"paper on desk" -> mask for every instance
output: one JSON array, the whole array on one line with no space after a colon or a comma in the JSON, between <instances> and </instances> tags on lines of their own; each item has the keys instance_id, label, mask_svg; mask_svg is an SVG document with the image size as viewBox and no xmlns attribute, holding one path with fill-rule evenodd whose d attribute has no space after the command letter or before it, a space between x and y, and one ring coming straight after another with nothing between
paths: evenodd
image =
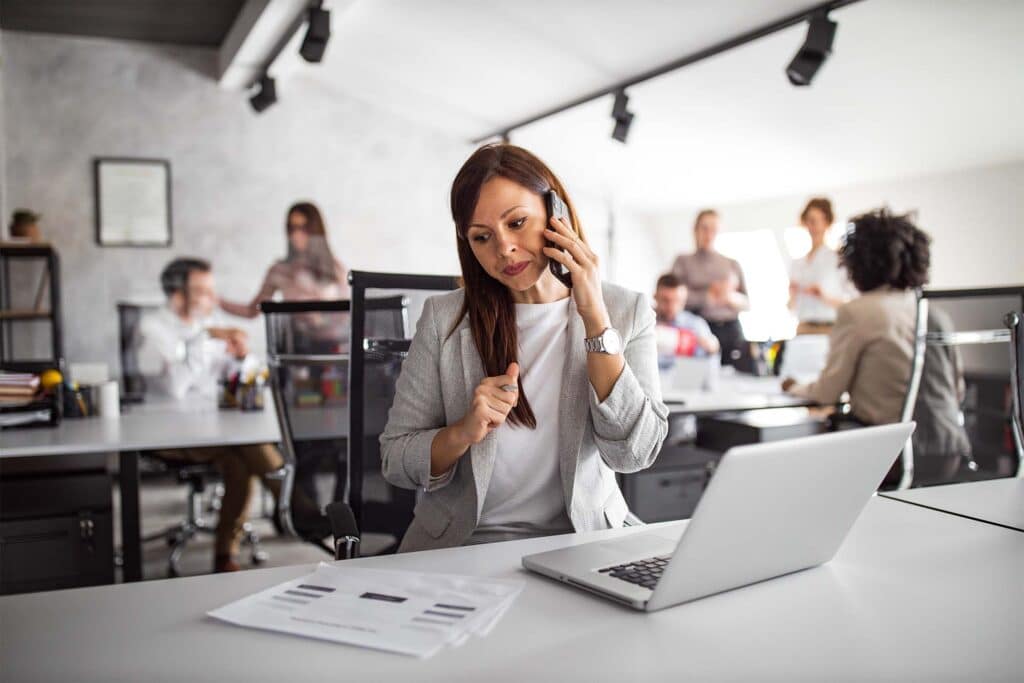
<instances>
[{"instance_id":1,"label":"paper on desk","mask_svg":"<svg viewBox=\"0 0 1024 683\"><path fill-rule=\"evenodd\" d=\"M208 613L212 617L236 625L280 632L423 657L430 657L445 645L459 646L472 635L487 635L524 587L520 581L337 566L321 563L313 573L260 592Z\"/></svg>"}]
</instances>

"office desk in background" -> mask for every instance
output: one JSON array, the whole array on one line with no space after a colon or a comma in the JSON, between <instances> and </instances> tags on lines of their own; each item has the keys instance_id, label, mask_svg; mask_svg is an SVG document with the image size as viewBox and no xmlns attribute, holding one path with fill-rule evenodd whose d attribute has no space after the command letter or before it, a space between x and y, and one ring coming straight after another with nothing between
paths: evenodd
<instances>
[{"instance_id":1,"label":"office desk in background","mask_svg":"<svg viewBox=\"0 0 1024 683\"><path fill-rule=\"evenodd\" d=\"M4 430L0 444L0 459L41 457L115 452L119 454L118 477L121 502L121 534L124 560L123 577L126 582L142 580L142 561L139 486L139 456L141 452L177 448L198 448L280 442L280 435L272 397L268 392L264 411L219 410L212 400L189 403L154 401L132 406L117 419L95 418L65 419L58 427ZM295 412L300 417L302 434L318 433L323 438L341 438L347 435L348 413L346 406L306 408Z\"/></svg>"},{"instance_id":2,"label":"office desk in background","mask_svg":"<svg viewBox=\"0 0 1024 683\"><path fill-rule=\"evenodd\" d=\"M1019 531L1024 531L1024 478L1005 478L977 482L954 484L880 493L879 495L894 500ZM1021 569L1024 576L1024 565Z\"/></svg>"},{"instance_id":3,"label":"office desk in background","mask_svg":"<svg viewBox=\"0 0 1024 683\"><path fill-rule=\"evenodd\" d=\"M521 570L521 555L639 532L640 527L353 560L355 566L525 579L525 590L490 635L425 660L230 626L203 616L209 610L311 571L310 565L0 598L0 660L5 680L136 681L161 676L194 681L254 680L323 681L343 673L346 679L371 681L648 680L1015 680L1024 668L1018 625L1024 602L1024 534L876 497L872 499L834 561L823 566L650 614L643 614ZM682 531L685 521L647 528Z\"/></svg>"},{"instance_id":4,"label":"office desk in background","mask_svg":"<svg viewBox=\"0 0 1024 683\"><path fill-rule=\"evenodd\" d=\"M126 582L141 580L141 531L139 497L139 453L172 448L195 448L280 442L280 434L271 397L268 391L264 411L219 410L212 401L185 403L158 400L132 406L118 419L90 418L64 420L58 427L14 430L4 430L0 449L0 459L38 457L115 452L119 454L118 478L121 501L121 533L124 563L123 576ZM679 415L805 405L806 401L781 394L778 378L725 375L715 392L691 392L686 394L684 403L668 403L670 414ZM348 432L348 412L346 406L304 408L292 411L294 433L326 439L345 438Z\"/></svg>"},{"instance_id":5,"label":"office desk in background","mask_svg":"<svg viewBox=\"0 0 1024 683\"><path fill-rule=\"evenodd\" d=\"M667 388L663 389L663 399L672 414L685 414L704 415L716 413L780 408L809 407L816 405L813 401L784 393L781 389L781 379L777 377L760 377L736 374L722 374L714 391L674 390Z\"/></svg>"}]
</instances>

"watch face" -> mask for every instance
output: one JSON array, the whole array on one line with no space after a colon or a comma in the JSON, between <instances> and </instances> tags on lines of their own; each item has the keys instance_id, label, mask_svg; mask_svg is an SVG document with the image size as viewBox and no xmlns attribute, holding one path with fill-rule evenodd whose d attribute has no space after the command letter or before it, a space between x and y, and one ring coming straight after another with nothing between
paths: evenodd
<instances>
[{"instance_id":1,"label":"watch face","mask_svg":"<svg viewBox=\"0 0 1024 683\"><path fill-rule=\"evenodd\" d=\"M618 332L613 328L608 328L602 333L601 337L606 353L613 355L621 354L622 348L622 341Z\"/></svg>"}]
</instances>

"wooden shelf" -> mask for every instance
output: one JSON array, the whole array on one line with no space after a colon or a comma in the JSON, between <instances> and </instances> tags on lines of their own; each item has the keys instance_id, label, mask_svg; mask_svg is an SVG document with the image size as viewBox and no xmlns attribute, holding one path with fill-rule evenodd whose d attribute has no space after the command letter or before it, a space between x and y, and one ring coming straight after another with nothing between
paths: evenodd
<instances>
[{"instance_id":1,"label":"wooden shelf","mask_svg":"<svg viewBox=\"0 0 1024 683\"><path fill-rule=\"evenodd\" d=\"M22 310L5 310L0 312L0 320L26 320L47 319L51 319L51 313L48 311Z\"/></svg>"}]
</instances>

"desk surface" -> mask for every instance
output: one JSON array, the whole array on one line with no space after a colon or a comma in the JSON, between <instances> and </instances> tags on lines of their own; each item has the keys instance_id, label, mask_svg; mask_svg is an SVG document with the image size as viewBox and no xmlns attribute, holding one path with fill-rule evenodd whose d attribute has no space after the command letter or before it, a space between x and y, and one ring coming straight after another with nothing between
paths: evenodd
<instances>
[{"instance_id":1,"label":"desk surface","mask_svg":"<svg viewBox=\"0 0 1024 683\"><path fill-rule=\"evenodd\" d=\"M132 406L117 419L96 418L66 419L56 428L7 429L0 433L0 458L152 450L167 448L192 448L280 442L280 433L271 397L268 392L264 411L219 410L211 400L188 404L168 401L154 401ZM665 400L671 414L700 414L814 405L810 401L781 393L778 378L726 375L714 392L665 392ZM344 438L348 432L348 406L293 408L292 415L295 438Z\"/></svg>"},{"instance_id":2,"label":"desk surface","mask_svg":"<svg viewBox=\"0 0 1024 683\"><path fill-rule=\"evenodd\" d=\"M100 417L63 420L58 427L4 430L0 436L0 458L95 453L118 451L142 451L169 448L193 448L280 442L280 433L272 400L268 393L266 407L261 411L219 410L212 401L188 404L156 401L132 406L118 418L109 419ZM304 408L294 412L296 434L310 434L318 430L333 439L347 434L348 413L346 406L326 408Z\"/></svg>"},{"instance_id":3,"label":"desk surface","mask_svg":"<svg viewBox=\"0 0 1024 683\"><path fill-rule=\"evenodd\" d=\"M986 481L929 487L880 493L888 498L988 523L1024 531L1024 478L1006 478Z\"/></svg>"},{"instance_id":4,"label":"desk surface","mask_svg":"<svg viewBox=\"0 0 1024 683\"><path fill-rule=\"evenodd\" d=\"M309 565L0 598L0 659L4 680L139 681L161 676L193 681L256 680L323 681L342 674L346 680L398 681L623 680L1017 680L1024 667L1024 651L1019 645L1019 623L1024 600L1024 535L1009 530L874 497L831 564L651 614L638 613L521 570L520 556L575 543L637 532L636 528L356 560L359 565L524 579L527 588L490 635L425 660L234 627L203 617L206 611L312 570Z\"/></svg>"},{"instance_id":5,"label":"desk surface","mask_svg":"<svg viewBox=\"0 0 1024 683\"><path fill-rule=\"evenodd\" d=\"M699 414L795 407L807 407L815 405L813 401L784 393L781 389L781 380L777 377L759 377L735 374L721 377L715 391L679 390L664 389L663 398L672 413L677 414L688 413Z\"/></svg>"}]
</instances>

